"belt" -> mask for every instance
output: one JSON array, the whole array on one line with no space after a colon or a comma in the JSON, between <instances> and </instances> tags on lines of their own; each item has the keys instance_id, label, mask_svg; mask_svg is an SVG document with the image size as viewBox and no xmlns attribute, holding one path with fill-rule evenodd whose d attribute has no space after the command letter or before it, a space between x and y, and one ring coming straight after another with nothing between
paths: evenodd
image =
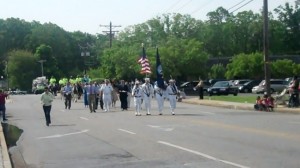
<instances>
[{"instance_id":1,"label":"belt","mask_svg":"<svg viewBox=\"0 0 300 168\"><path fill-rule=\"evenodd\" d=\"M136 97L142 97L140 96L133 96Z\"/></svg>"},{"instance_id":2,"label":"belt","mask_svg":"<svg viewBox=\"0 0 300 168\"><path fill-rule=\"evenodd\" d=\"M175 94L168 94L171 95L177 95Z\"/></svg>"}]
</instances>

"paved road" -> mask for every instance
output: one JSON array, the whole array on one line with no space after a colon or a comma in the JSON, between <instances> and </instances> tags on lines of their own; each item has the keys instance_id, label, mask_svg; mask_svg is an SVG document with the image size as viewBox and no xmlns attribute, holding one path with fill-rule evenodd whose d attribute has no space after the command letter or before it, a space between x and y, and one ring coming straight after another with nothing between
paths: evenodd
<instances>
[{"instance_id":1,"label":"paved road","mask_svg":"<svg viewBox=\"0 0 300 168\"><path fill-rule=\"evenodd\" d=\"M15 167L40 168L99 168L141 168L160 167L167 168L180 168L184 167L191 168L230 168L265 167L280 168L284 167L293 168L300 168L299 158L300 154L300 115L294 114L260 112L228 109L182 103L178 103L175 117L170 114L167 101L163 116L158 116L156 111L157 107L154 101L152 116L135 117L132 110L122 111L118 108L106 113L98 110L97 113L89 113L88 109L84 108L82 103L73 103L71 110L65 110L62 102L58 97L54 102L52 113L52 123L51 127L46 126L39 99L39 95L15 95L12 103L8 104L9 123L15 125L24 130L16 147L10 148Z\"/></svg>"}]
</instances>

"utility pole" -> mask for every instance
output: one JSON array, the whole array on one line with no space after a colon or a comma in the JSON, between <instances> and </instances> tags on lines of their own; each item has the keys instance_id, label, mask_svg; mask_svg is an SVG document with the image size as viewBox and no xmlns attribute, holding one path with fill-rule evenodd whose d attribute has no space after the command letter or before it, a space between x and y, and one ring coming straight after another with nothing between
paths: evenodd
<instances>
[{"instance_id":1,"label":"utility pole","mask_svg":"<svg viewBox=\"0 0 300 168\"><path fill-rule=\"evenodd\" d=\"M117 32L119 31L113 31L112 29L116 27L121 27L121 25L112 25L111 21L109 25L100 25L100 27L108 27L109 29L109 31L102 31L105 33L108 35L109 35L110 43L110 49L112 46L112 41L113 35Z\"/></svg>"},{"instance_id":2,"label":"utility pole","mask_svg":"<svg viewBox=\"0 0 300 168\"><path fill-rule=\"evenodd\" d=\"M264 61L265 79L265 83L267 95L270 95L270 69L269 52L269 44L268 22L269 21L268 16L268 0L264 0L263 12L264 20L263 33L264 31Z\"/></svg>"},{"instance_id":3,"label":"utility pole","mask_svg":"<svg viewBox=\"0 0 300 168\"><path fill-rule=\"evenodd\" d=\"M41 63L41 64L42 78L44 76L43 65L44 62L46 62L46 60L40 60L37 62Z\"/></svg>"}]
</instances>

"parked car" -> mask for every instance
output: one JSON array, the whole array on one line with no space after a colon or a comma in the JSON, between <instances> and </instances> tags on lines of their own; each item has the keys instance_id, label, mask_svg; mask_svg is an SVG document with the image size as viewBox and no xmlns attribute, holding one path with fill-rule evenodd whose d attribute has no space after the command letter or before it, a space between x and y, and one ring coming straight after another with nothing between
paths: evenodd
<instances>
[{"instance_id":1,"label":"parked car","mask_svg":"<svg viewBox=\"0 0 300 168\"><path fill-rule=\"evenodd\" d=\"M27 91L15 90L13 91L11 91L10 94L13 95L23 95L27 94Z\"/></svg>"},{"instance_id":2,"label":"parked car","mask_svg":"<svg viewBox=\"0 0 300 168\"><path fill-rule=\"evenodd\" d=\"M239 80L235 80L233 83L234 85L238 87L241 86L246 83L252 80L248 79L241 79Z\"/></svg>"},{"instance_id":3,"label":"parked car","mask_svg":"<svg viewBox=\"0 0 300 168\"><path fill-rule=\"evenodd\" d=\"M287 81L283 79L271 79L270 82L270 92L271 94L275 92L281 92L286 88L287 88L289 84L288 81ZM259 85L252 88L252 93L257 93L257 94L266 92L265 80L263 80Z\"/></svg>"},{"instance_id":4,"label":"parked car","mask_svg":"<svg viewBox=\"0 0 300 168\"><path fill-rule=\"evenodd\" d=\"M239 92L242 93L250 93L252 92L252 88L258 85L259 85L262 80L252 80L240 86L239 87Z\"/></svg>"},{"instance_id":5,"label":"parked car","mask_svg":"<svg viewBox=\"0 0 300 168\"><path fill-rule=\"evenodd\" d=\"M180 90L184 92L187 96L192 95L198 95L199 93L195 88L199 82L200 81L191 81L189 82L185 82L182 84L181 84L179 88L180 88ZM207 88L210 87L210 83L207 81L203 81L204 85L203 90L205 95L207 92Z\"/></svg>"},{"instance_id":6,"label":"parked car","mask_svg":"<svg viewBox=\"0 0 300 168\"><path fill-rule=\"evenodd\" d=\"M238 87L234 86L232 82L228 81L220 81L218 82L217 82L207 90L209 95L209 96L216 95L224 95L233 94L235 96L239 95L238 94Z\"/></svg>"}]
</instances>

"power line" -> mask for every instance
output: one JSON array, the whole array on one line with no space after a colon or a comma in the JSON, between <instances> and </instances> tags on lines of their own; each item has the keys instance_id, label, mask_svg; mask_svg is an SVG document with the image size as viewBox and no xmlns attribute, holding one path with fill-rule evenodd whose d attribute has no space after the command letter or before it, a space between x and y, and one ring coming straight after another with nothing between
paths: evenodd
<instances>
[{"instance_id":1,"label":"power line","mask_svg":"<svg viewBox=\"0 0 300 168\"><path fill-rule=\"evenodd\" d=\"M175 11L177 11L181 10L183 8L187 5L192 1L194 0L190 0L184 4Z\"/></svg>"},{"instance_id":2,"label":"power line","mask_svg":"<svg viewBox=\"0 0 300 168\"><path fill-rule=\"evenodd\" d=\"M215 0L208 0L208 2L207 3L203 5L191 12L191 14L192 14L196 13L209 4Z\"/></svg>"},{"instance_id":3,"label":"power line","mask_svg":"<svg viewBox=\"0 0 300 168\"><path fill-rule=\"evenodd\" d=\"M171 6L171 7L166 10L166 12L167 12L173 8L181 1L183 0L178 0L178 1Z\"/></svg>"},{"instance_id":4,"label":"power line","mask_svg":"<svg viewBox=\"0 0 300 168\"><path fill-rule=\"evenodd\" d=\"M247 0L243 0L241 1L235 5L227 9L228 11L235 7L239 5L245 1Z\"/></svg>"},{"instance_id":5,"label":"power line","mask_svg":"<svg viewBox=\"0 0 300 168\"><path fill-rule=\"evenodd\" d=\"M229 13L232 13L247 5L254 0L251 0L249 1L243 5L236 9Z\"/></svg>"}]
</instances>

